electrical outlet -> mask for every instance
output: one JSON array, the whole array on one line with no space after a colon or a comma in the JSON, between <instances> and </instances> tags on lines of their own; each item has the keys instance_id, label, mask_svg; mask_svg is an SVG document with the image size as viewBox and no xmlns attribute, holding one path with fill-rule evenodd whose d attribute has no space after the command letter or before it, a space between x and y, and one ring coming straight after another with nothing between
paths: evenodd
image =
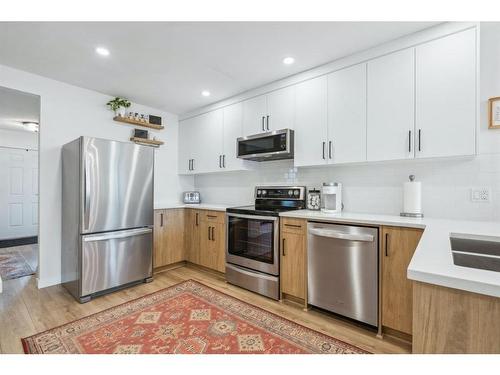
<instances>
[{"instance_id":1,"label":"electrical outlet","mask_svg":"<svg viewBox=\"0 0 500 375\"><path fill-rule=\"evenodd\" d=\"M471 191L471 201L474 202L490 202L490 197L491 195L490 188L486 187L482 187L478 188L472 188Z\"/></svg>"}]
</instances>

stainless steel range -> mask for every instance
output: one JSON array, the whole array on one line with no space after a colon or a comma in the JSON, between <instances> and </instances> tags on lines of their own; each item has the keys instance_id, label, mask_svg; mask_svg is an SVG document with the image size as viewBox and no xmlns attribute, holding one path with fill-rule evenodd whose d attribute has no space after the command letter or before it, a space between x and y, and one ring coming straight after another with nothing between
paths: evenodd
<instances>
[{"instance_id":1,"label":"stainless steel range","mask_svg":"<svg viewBox=\"0 0 500 375\"><path fill-rule=\"evenodd\" d=\"M262 186L255 188L255 205L227 209L226 275L226 280L231 283L274 299L279 299L279 273L280 269L279 260L279 212L306 208L306 187L300 186Z\"/></svg>"}]
</instances>

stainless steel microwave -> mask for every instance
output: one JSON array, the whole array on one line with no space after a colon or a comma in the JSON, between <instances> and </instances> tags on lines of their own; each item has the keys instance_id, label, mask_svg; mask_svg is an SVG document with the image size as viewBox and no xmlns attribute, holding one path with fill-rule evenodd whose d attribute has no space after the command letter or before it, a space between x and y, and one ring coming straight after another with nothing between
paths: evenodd
<instances>
[{"instance_id":1,"label":"stainless steel microwave","mask_svg":"<svg viewBox=\"0 0 500 375\"><path fill-rule=\"evenodd\" d=\"M284 129L243 137L237 138L237 157L243 159L257 161L264 161L286 159L293 159L294 155L294 131L290 129Z\"/></svg>"}]
</instances>

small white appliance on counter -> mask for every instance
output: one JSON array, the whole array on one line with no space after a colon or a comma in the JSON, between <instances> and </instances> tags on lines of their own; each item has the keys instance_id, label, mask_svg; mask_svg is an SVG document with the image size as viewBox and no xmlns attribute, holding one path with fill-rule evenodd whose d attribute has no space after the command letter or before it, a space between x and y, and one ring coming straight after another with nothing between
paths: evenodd
<instances>
[{"instance_id":1,"label":"small white appliance on counter","mask_svg":"<svg viewBox=\"0 0 500 375\"><path fill-rule=\"evenodd\" d=\"M424 216L422 211L421 188L421 182L415 180L415 176L410 174L409 179L410 181L404 183L403 192L403 212L399 215L406 217L410 217L421 218Z\"/></svg>"},{"instance_id":2,"label":"small white appliance on counter","mask_svg":"<svg viewBox=\"0 0 500 375\"><path fill-rule=\"evenodd\" d=\"M332 182L328 183L323 183L321 194L322 195L321 200L323 205L321 210L326 213L340 213L342 210L342 183L337 183Z\"/></svg>"},{"instance_id":3,"label":"small white appliance on counter","mask_svg":"<svg viewBox=\"0 0 500 375\"><path fill-rule=\"evenodd\" d=\"M197 191L188 191L183 193L183 202L186 204L197 204L201 203L201 197L199 192Z\"/></svg>"}]
</instances>

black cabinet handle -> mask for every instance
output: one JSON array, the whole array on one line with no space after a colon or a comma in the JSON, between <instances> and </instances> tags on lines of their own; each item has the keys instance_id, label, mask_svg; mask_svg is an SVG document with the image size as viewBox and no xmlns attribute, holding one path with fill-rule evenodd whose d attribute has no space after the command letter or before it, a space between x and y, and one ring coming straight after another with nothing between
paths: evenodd
<instances>
[{"instance_id":1,"label":"black cabinet handle","mask_svg":"<svg viewBox=\"0 0 500 375\"><path fill-rule=\"evenodd\" d=\"M411 153L411 135L412 131L410 130L409 129L408 138L408 152Z\"/></svg>"},{"instance_id":2,"label":"black cabinet handle","mask_svg":"<svg viewBox=\"0 0 500 375\"><path fill-rule=\"evenodd\" d=\"M164 220L163 219L163 215L165 214L161 213L160 216L160 226L163 227Z\"/></svg>"},{"instance_id":3,"label":"black cabinet handle","mask_svg":"<svg viewBox=\"0 0 500 375\"><path fill-rule=\"evenodd\" d=\"M332 141L329 141L329 158L332 159Z\"/></svg>"},{"instance_id":4,"label":"black cabinet handle","mask_svg":"<svg viewBox=\"0 0 500 375\"><path fill-rule=\"evenodd\" d=\"M215 241L215 227L211 227L212 232L211 233L212 241Z\"/></svg>"},{"instance_id":5,"label":"black cabinet handle","mask_svg":"<svg viewBox=\"0 0 500 375\"><path fill-rule=\"evenodd\" d=\"M421 129L419 129L418 132L418 150L420 153L421 149Z\"/></svg>"},{"instance_id":6,"label":"black cabinet handle","mask_svg":"<svg viewBox=\"0 0 500 375\"><path fill-rule=\"evenodd\" d=\"M198 211L195 215L195 225L198 226L199 224L199 215Z\"/></svg>"},{"instance_id":7,"label":"black cabinet handle","mask_svg":"<svg viewBox=\"0 0 500 375\"><path fill-rule=\"evenodd\" d=\"M217 215L213 215L207 214L207 217L210 218L217 218Z\"/></svg>"},{"instance_id":8,"label":"black cabinet handle","mask_svg":"<svg viewBox=\"0 0 500 375\"><path fill-rule=\"evenodd\" d=\"M385 236L385 255L387 258L388 254L388 247L389 237L389 233L386 233Z\"/></svg>"},{"instance_id":9,"label":"black cabinet handle","mask_svg":"<svg viewBox=\"0 0 500 375\"><path fill-rule=\"evenodd\" d=\"M271 116L267 115L266 120L266 125L268 132L269 130L269 117Z\"/></svg>"},{"instance_id":10,"label":"black cabinet handle","mask_svg":"<svg viewBox=\"0 0 500 375\"><path fill-rule=\"evenodd\" d=\"M286 256L285 251L285 238L283 238L282 241L282 256Z\"/></svg>"},{"instance_id":11,"label":"black cabinet handle","mask_svg":"<svg viewBox=\"0 0 500 375\"><path fill-rule=\"evenodd\" d=\"M262 131L265 131L265 116L262 116Z\"/></svg>"},{"instance_id":12,"label":"black cabinet handle","mask_svg":"<svg viewBox=\"0 0 500 375\"><path fill-rule=\"evenodd\" d=\"M208 240L211 240L211 236L210 238L211 232L211 228L209 225L208 230Z\"/></svg>"},{"instance_id":13,"label":"black cabinet handle","mask_svg":"<svg viewBox=\"0 0 500 375\"><path fill-rule=\"evenodd\" d=\"M291 224L284 224L284 226L296 228L302 228L302 227L301 225Z\"/></svg>"},{"instance_id":14,"label":"black cabinet handle","mask_svg":"<svg viewBox=\"0 0 500 375\"><path fill-rule=\"evenodd\" d=\"M325 147L326 143L324 142L322 142L322 156L324 160L325 158Z\"/></svg>"},{"instance_id":15,"label":"black cabinet handle","mask_svg":"<svg viewBox=\"0 0 500 375\"><path fill-rule=\"evenodd\" d=\"M219 168L222 168L222 155L219 155Z\"/></svg>"}]
</instances>

